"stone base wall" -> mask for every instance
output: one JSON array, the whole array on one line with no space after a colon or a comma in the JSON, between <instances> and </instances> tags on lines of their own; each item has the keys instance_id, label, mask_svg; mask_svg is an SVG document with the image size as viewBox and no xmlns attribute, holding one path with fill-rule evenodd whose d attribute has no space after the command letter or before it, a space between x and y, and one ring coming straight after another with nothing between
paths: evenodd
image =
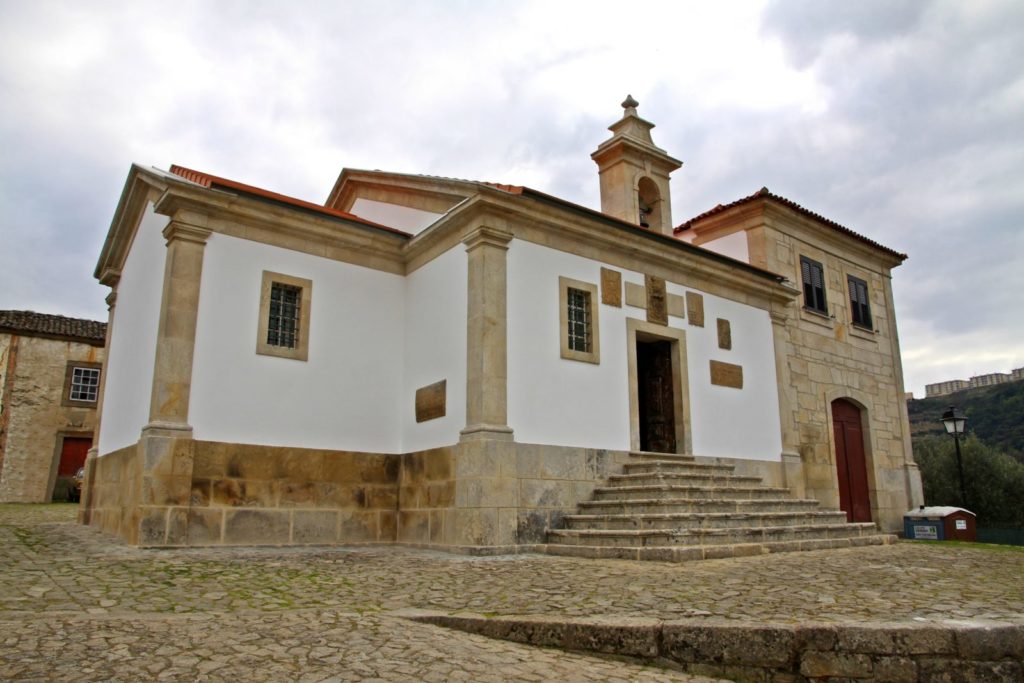
<instances>
[{"instance_id":1,"label":"stone base wall","mask_svg":"<svg viewBox=\"0 0 1024 683\"><path fill-rule=\"evenodd\" d=\"M613 473L621 472L628 452L483 440L407 454L379 454L208 442L151 433L135 445L96 459L91 467L82 520L143 546L220 545L294 545L372 543L398 543L456 550L502 552L545 541L545 528L555 527Z\"/></svg>"},{"instance_id":2,"label":"stone base wall","mask_svg":"<svg viewBox=\"0 0 1024 683\"><path fill-rule=\"evenodd\" d=\"M124 538L127 543L138 544L138 523L139 515L138 502L140 486L140 471L137 444L87 462L87 474L84 486L82 506L89 506L82 517L82 521Z\"/></svg>"}]
</instances>

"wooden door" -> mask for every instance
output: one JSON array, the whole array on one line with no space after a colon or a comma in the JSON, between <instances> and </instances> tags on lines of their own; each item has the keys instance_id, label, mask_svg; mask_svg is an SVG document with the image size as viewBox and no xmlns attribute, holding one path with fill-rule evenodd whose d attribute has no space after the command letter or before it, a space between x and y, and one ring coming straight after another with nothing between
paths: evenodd
<instances>
[{"instance_id":1,"label":"wooden door","mask_svg":"<svg viewBox=\"0 0 1024 683\"><path fill-rule=\"evenodd\" d=\"M832 408L840 504L841 509L846 512L848 521L853 522L871 522L870 501L860 408L845 399L838 399L832 403Z\"/></svg>"},{"instance_id":2,"label":"wooden door","mask_svg":"<svg viewBox=\"0 0 1024 683\"><path fill-rule=\"evenodd\" d=\"M92 438L88 437L64 437L62 444L58 476L63 477L72 477L76 473L78 469L84 466L88 451L91 447L92 443Z\"/></svg>"},{"instance_id":3,"label":"wooden door","mask_svg":"<svg viewBox=\"0 0 1024 683\"><path fill-rule=\"evenodd\" d=\"M670 453L676 453L675 412L671 354L671 342L667 341L637 342L637 379L641 450L648 451Z\"/></svg>"}]
</instances>

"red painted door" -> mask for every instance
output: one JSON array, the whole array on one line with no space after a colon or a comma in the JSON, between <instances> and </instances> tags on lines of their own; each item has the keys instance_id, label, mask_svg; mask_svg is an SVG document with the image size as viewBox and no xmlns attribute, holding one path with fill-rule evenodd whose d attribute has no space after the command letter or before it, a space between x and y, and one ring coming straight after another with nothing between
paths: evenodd
<instances>
[{"instance_id":1,"label":"red painted door","mask_svg":"<svg viewBox=\"0 0 1024 683\"><path fill-rule=\"evenodd\" d=\"M76 473L78 469L84 466L88 451L91 447L92 443L92 439L88 437L64 437L62 445L60 461L58 472L58 476L72 477Z\"/></svg>"},{"instance_id":2,"label":"red painted door","mask_svg":"<svg viewBox=\"0 0 1024 683\"><path fill-rule=\"evenodd\" d=\"M871 522L870 502L860 409L847 400L839 399L832 403L832 409L839 488L840 506L846 513L849 522Z\"/></svg>"}]
</instances>

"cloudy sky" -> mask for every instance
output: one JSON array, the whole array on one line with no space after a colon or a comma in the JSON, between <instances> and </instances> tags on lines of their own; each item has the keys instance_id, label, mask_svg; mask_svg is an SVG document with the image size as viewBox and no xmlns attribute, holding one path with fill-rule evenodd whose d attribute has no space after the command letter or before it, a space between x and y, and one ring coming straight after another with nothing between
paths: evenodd
<instances>
[{"instance_id":1,"label":"cloudy sky","mask_svg":"<svg viewBox=\"0 0 1024 683\"><path fill-rule=\"evenodd\" d=\"M628 92L641 102L639 114L657 124L655 142L686 164L672 177L675 223L765 186L911 257L893 275L907 386L921 396L926 383L1024 367L1024 2L935 2L907 1L658 2L438 0L434 2L350 1L63 2L0 0L0 307L105 319L104 289L92 279L93 268L131 162L166 168L173 162L322 203L342 167L375 168L523 184L598 208L597 169L589 159Z\"/></svg>"}]
</instances>

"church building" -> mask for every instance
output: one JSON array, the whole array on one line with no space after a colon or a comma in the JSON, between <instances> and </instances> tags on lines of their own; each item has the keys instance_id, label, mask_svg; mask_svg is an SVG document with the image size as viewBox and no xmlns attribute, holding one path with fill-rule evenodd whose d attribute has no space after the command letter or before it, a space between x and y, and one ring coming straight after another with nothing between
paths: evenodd
<instances>
[{"instance_id":1,"label":"church building","mask_svg":"<svg viewBox=\"0 0 1024 683\"><path fill-rule=\"evenodd\" d=\"M673 219L669 178L682 164L653 143L651 128L629 97L609 136L593 153L600 185L599 211L524 186L344 168L323 206L187 168L131 168L96 269L98 280L112 289L97 444L89 457L80 518L140 545L397 543L467 552L513 552L569 543L597 546L622 535L633 545L705 543L714 533L681 531L695 513L651 509L627 520L622 499L652 507L651 494L728 505L715 514L757 522L781 544L759 549L800 549L795 527L810 527L805 508L859 534L896 531L905 511L923 501L919 474L912 459L890 272L907 257L765 189L678 224ZM587 505L612 526L593 534L573 531ZM753 515L747 502L767 500Z\"/></svg>"}]
</instances>

